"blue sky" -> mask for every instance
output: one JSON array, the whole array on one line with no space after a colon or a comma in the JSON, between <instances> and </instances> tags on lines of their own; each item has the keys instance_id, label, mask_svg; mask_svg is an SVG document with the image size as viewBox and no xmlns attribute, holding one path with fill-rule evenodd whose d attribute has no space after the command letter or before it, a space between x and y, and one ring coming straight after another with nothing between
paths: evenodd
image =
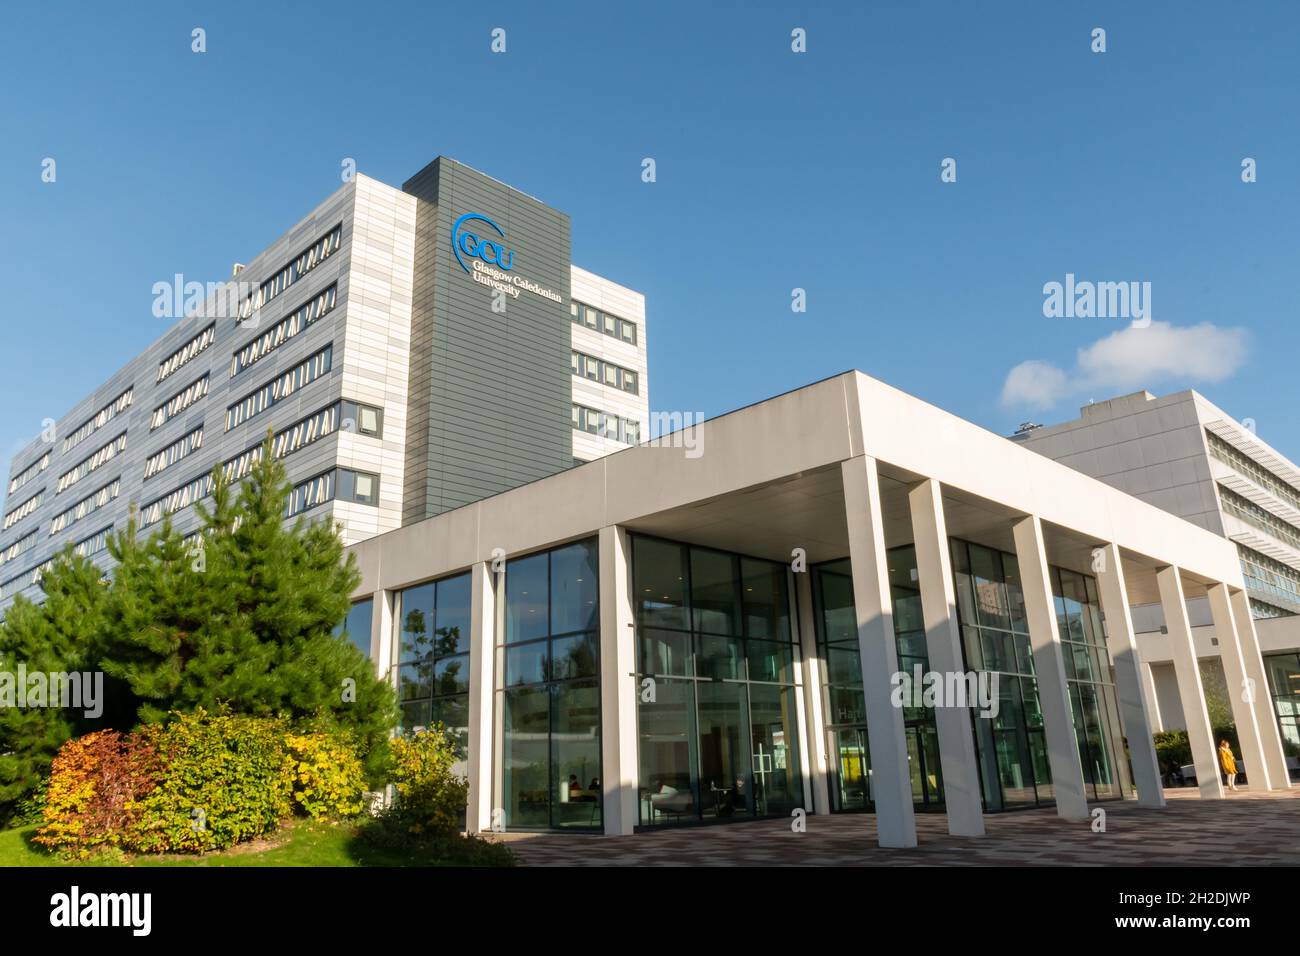
<instances>
[{"instance_id":1,"label":"blue sky","mask_svg":"<svg viewBox=\"0 0 1300 956\"><path fill-rule=\"evenodd\" d=\"M12 452L165 330L151 313L152 283L176 274L220 278L268 244L338 186L341 160L353 156L361 171L396 186L438 153L452 156L571 214L574 262L647 294L651 407L717 414L854 366L998 432L1074 416L1080 403L1146 387L1158 393L1194 386L1297 460L1295 266L1300 215L1297 3L835 2L797 3L318 3L26 4L12 8L0 40L0 249L8 276L0 383L0 470ZM1082 280L1151 282L1151 329L1131 331L1123 318L1045 318L1043 286L1070 273ZM808 53L791 53L791 28L806 28ZM507 53L490 53L492 28L507 30ZM207 53L190 52L193 27L207 30ZM957 182L939 181L944 157L957 159ZM1241 182L1242 158L1257 160L1258 182ZM57 183L41 183L43 158L57 160ZM641 182L642 158L656 159L657 183ZM807 312L791 312L791 289L806 289ZM1090 51L1093 27L1106 29L1106 53Z\"/></svg>"}]
</instances>

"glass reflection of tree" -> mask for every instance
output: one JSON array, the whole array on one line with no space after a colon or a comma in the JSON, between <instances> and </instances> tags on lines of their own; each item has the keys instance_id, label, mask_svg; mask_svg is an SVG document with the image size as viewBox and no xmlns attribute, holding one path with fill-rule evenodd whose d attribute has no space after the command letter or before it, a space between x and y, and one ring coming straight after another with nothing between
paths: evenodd
<instances>
[{"instance_id":1,"label":"glass reflection of tree","mask_svg":"<svg viewBox=\"0 0 1300 956\"><path fill-rule=\"evenodd\" d=\"M426 689L432 680L433 658L427 618L423 610L416 608L406 614L403 631L402 658L415 663L413 668L401 667L401 700L428 696Z\"/></svg>"}]
</instances>

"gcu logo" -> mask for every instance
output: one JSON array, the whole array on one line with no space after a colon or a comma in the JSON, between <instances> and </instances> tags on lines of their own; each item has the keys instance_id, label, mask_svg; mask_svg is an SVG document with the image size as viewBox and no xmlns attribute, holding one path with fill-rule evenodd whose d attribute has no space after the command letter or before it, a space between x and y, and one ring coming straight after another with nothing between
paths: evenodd
<instances>
[{"instance_id":1,"label":"gcu logo","mask_svg":"<svg viewBox=\"0 0 1300 956\"><path fill-rule=\"evenodd\" d=\"M478 258L488 264L497 266L503 270L511 270L513 262L513 250L506 250L504 244L488 239L482 239L474 233L467 230L462 232L461 227L466 221L477 220L487 224L504 240L505 234L492 220L485 216L473 213L468 213L459 217L453 225L452 234L453 250L459 263L466 272L471 272L461 253Z\"/></svg>"}]
</instances>

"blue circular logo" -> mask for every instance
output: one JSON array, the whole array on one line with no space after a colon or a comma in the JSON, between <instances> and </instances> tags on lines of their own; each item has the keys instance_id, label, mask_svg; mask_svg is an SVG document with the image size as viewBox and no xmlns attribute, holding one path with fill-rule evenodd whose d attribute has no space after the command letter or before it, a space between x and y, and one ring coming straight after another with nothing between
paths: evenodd
<instances>
[{"instance_id":1,"label":"blue circular logo","mask_svg":"<svg viewBox=\"0 0 1300 956\"><path fill-rule=\"evenodd\" d=\"M506 250L504 243L489 239L484 239L467 229L462 232L462 225L467 222L478 221L486 224L504 240L506 235L493 220L480 214L466 213L458 218L453 224L452 235L453 250L458 262L467 273L471 271L462 255L476 258L507 271L513 267L513 250Z\"/></svg>"}]
</instances>

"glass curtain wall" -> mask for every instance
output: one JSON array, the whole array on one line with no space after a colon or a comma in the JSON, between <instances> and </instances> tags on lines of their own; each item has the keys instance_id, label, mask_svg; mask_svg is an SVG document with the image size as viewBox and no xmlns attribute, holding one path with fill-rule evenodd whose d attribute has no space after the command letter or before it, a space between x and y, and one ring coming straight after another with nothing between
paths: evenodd
<instances>
[{"instance_id":1,"label":"glass curtain wall","mask_svg":"<svg viewBox=\"0 0 1300 956\"><path fill-rule=\"evenodd\" d=\"M788 816L795 807L804 807L794 676L795 660L786 565L639 535L632 538L638 672L638 735L640 770L640 819L643 826Z\"/></svg>"},{"instance_id":2,"label":"glass curtain wall","mask_svg":"<svg viewBox=\"0 0 1300 956\"><path fill-rule=\"evenodd\" d=\"M1117 694L1104 634L1095 578L1056 567L1050 571L1074 725L1085 780L1095 800L1122 799L1131 788L1131 773L1120 726Z\"/></svg>"},{"instance_id":3,"label":"glass curtain wall","mask_svg":"<svg viewBox=\"0 0 1300 956\"><path fill-rule=\"evenodd\" d=\"M833 811L874 810L870 782L870 767L857 630L850 562L845 559L813 567L813 586L818 647L827 668L823 699L833 761L830 769ZM929 668L914 549L909 545L887 551L893 617L900 670L915 678L918 665L923 675ZM937 810L944 806L937 731L932 707L904 706L905 731L914 804L918 810Z\"/></svg>"},{"instance_id":4,"label":"glass curtain wall","mask_svg":"<svg viewBox=\"0 0 1300 956\"><path fill-rule=\"evenodd\" d=\"M602 825L598 575L598 541L592 539L507 562L504 639L498 646L498 712L501 729L498 790L507 829L600 829Z\"/></svg>"},{"instance_id":5,"label":"glass curtain wall","mask_svg":"<svg viewBox=\"0 0 1300 956\"><path fill-rule=\"evenodd\" d=\"M463 748L468 744L468 709L470 614L470 575L466 573L405 589L398 594L397 617L400 622L397 679L403 731L416 731L440 722L459 736Z\"/></svg>"},{"instance_id":6,"label":"glass curtain wall","mask_svg":"<svg viewBox=\"0 0 1300 956\"><path fill-rule=\"evenodd\" d=\"M1290 652L1264 655L1266 673L1285 752L1288 758L1300 756L1300 654Z\"/></svg>"},{"instance_id":7,"label":"glass curtain wall","mask_svg":"<svg viewBox=\"0 0 1300 956\"><path fill-rule=\"evenodd\" d=\"M990 812L1048 804L1055 801L1025 611L1023 589L1014 555L952 538L950 545L966 669L974 671L987 671L997 676L999 701L996 716L980 717L978 711L972 713L985 809Z\"/></svg>"}]
</instances>

